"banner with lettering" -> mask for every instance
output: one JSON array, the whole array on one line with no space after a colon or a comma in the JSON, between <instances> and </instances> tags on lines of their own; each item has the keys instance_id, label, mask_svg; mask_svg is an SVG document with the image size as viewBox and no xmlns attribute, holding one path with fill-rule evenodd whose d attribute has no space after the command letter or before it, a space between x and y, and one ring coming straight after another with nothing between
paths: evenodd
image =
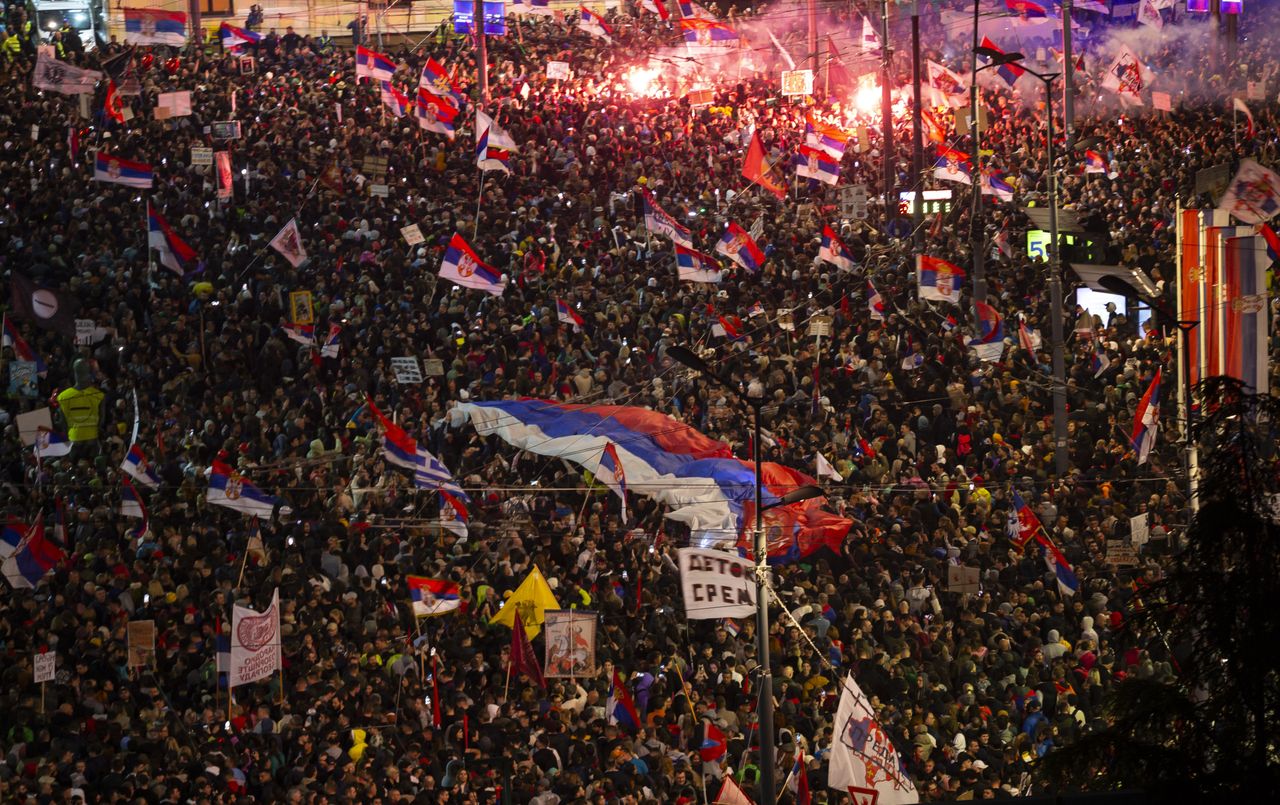
<instances>
[{"instance_id":1,"label":"banner with lettering","mask_svg":"<svg viewBox=\"0 0 1280 805\"><path fill-rule=\"evenodd\" d=\"M272 603L267 611L260 613L246 607L233 606L231 645L230 686L235 687L267 678L282 668L280 635L279 594L277 589L273 594Z\"/></svg>"},{"instance_id":2,"label":"banner with lettering","mask_svg":"<svg viewBox=\"0 0 1280 805\"><path fill-rule=\"evenodd\" d=\"M756 610L754 567L750 561L724 551L689 547L678 550L680 575L686 612L689 619L706 619L751 616Z\"/></svg>"}]
</instances>

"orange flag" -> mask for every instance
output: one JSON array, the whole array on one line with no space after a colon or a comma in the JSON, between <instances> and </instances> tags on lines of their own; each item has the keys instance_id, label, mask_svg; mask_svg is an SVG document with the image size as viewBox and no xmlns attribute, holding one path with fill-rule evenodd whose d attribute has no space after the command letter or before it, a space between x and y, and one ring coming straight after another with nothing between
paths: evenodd
<instances>
[{"instance_id":1,"label":"orange flag","mask_svg":"<svg viewBox=\"0 0 1280 805\"><path fill-rule=\"evenodd\" d=\"M758 132L754 132L746 157L743 168L743 175L750 181L759 185L772 193L780 200L786 197L786 189L773 181L768 175L769 167L765 159L765 153Z\"/></svg>"}]
</instances>

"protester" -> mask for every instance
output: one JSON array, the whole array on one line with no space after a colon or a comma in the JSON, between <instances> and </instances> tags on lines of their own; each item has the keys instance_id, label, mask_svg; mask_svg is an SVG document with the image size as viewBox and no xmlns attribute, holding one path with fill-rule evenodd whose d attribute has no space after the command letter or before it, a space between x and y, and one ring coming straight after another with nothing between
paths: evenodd
<instances>
[{"instance_id":1,"label":"protester","mask_svg":"<svg viewBox=\"0 0 1280 805\"><path fill-rule=\"evenodd\" d=\"M774 568L770 647L779 786L800 755L815 802L849 801L826 786L842 680L852 672L923 800L1028 793L1036 760L1098 727L1109 686L1130 675L1167 678L1176 672L1162 637L1123 628L1187 522L1176 407L1167 403L1147 462L1130 441L1136 409L1158 371L1171 401L1177 369L1173 323L1142 330L1118 311L1103 322L1068 306L1067 383L1070 473L1054 472L1049 298L1043 265L1026 256L1028 220L1014 204L987 197L982 232L990 297L1010 342L996 361L979 361L960 339L981 334L968 305L917 299L912 238L888 238L878 203L867 224L839 220L837 190L790 174L807 119L868 130L840 161L841 182L884 192L878 118L829 103L777 102L776 70L662 75L633 84L635 70L682 51L680 32L646 13L609 17L611 42L556 17L522 17L517 36L489 38L490 116L516 143L506 171L476 169L473 123L479 95L470 40L443 32L415 49L391 48L399 90L413 97L428 56L448 68L465 99L452 141L383 106L377 84L355 78L355 52L288 31L245 72L237 55L143 49L108 67L129 115L107 116L105 79L82 119L75 97L33 89L34 54L3 44L2 266L48 287L90 327L85 345L7 308L4 375L12 382L28 348L46 368L29 396L8 382L0 470L15 545L35 522L65 554L33 587L0 595L3 673L0 798L6 801L325 801L690 803L709 800L730 776L752 797L760 761L755 713L761 689L753 621L686 620L675 557L692 535L651 499L632 493L624 520L615 494L570 465L450 422L457 403L525 398L652 408L750 456L750 422L722 389L682 368L667 351L687 344L768 398L764 459L810 473L820 453L842 478L822 477L828 509L853 521L844 541ZM1234 63L1215 45L1191 54L1203 23L1168 20L1164 41L1141 52L1177 99L1172 111L1125 110L1099 85L1114 28L1084 11L1089 56L1076 104L1076 138L1098 137L1111 174L1084 173L1080 151L1061 148L1056 166L1063 201L1127 263L1149 273L1172 309L1175 208L1211 204L1193 190L1198 169L1275 151L1275 102L1251 102L1257 133L1233 132L1221 88L1273 76L1276 32L1245 17ZM560 607L598 613L593 676L549 678L541 689L525 670L511 675L512 629L489 623L536 568ZM990 165L1043 207L1049 181L1039 83L999 84L985 71ZM765 264L712 284L679 282L667 238L645 231L642 190L691 231L696 250L711 253L727 220L758 229ZM263 613L278 589L283 670L228 694L218 646L231 636L232 603ZM99 435L38 458L20 438L18 417L88 383L105 393ZM470 500L464 525L443 495L423 490L382 451L380 413L438 458ZM971 263L967 189L929 178L926 187L956 189L950 212L924 220L923 252L963 267ZM504 278L502 295L474 291L436 277L455 233ZM1069 596L1034 544L1017 550L1015 496L1039 519L1079 583ZM457 584L458 607L437 617L415 618L407 576ZM150 190L93 180L93 152L152 166ZM148 204L195 253L175 273L148 244ZM938 17L926 17L927 56L966 70L969 56ZM785 195L782 200L741 178L754 131ZM1107 553L1144 513L1151 533L1135 567L1115 567ZM910 115L895 119L896 184L910 188ZM224 200L216 167L194 164L193 147L230 152L234 183ZM130 664L128 624L154 620L155 656ZM818 259L823 226L831 224L853 258L850 270ZM310 292L315 336L293 327L296 292ZM131 445L146 455L157 489L124 472ZM160 93L190 90L190 115L161 115ZM146 519L120 514L126 476L145 501ZM978 568L976 592L950 591L949 569ZM248 481L281 503L248 518ZM34 684L35 654L56 653L54 681ZM422 382L399 382L394 358L417 357ZM240 137L216 140L211 125L236 120ZM860 15L841 9L828 24L852 31ZM547 78L548 61L569 61L572 78ZM831 333L815 343L808 324L825 314ZM910 62L897 55L897 86L910 86ZM692 109L687 93L707 88L712 103ZM556 312L561 300L584 321L568 325ZM1042 346L1018 345L1020 319ZM945 142L968 149L946 116ZM25 11L11 6L7 30L20 30ZM292 222L297 239L271 248ZM766 46L754 63L782 62ZM64 57L97 69L95 55Z\"/></svg>"}]
</instances>

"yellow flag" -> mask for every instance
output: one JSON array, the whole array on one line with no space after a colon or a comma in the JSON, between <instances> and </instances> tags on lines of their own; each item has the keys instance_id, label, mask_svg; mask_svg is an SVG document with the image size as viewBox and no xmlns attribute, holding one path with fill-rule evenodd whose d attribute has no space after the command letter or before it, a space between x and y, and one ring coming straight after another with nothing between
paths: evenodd
<instances>
[{"instance_id":1,"label":"yellow flag","mask_svg":"<svg viewBox=\"0 0 1280 805\"><path fill-rule=\"evenodd\" d=\"M527 637L531 640L538 634L545 619L545 610L561 608L550 587L538 568L536 565L490 621L494 624L500 623L513 628L515 615L519 613L524 624Z\"/></svg>"}]
</instances>

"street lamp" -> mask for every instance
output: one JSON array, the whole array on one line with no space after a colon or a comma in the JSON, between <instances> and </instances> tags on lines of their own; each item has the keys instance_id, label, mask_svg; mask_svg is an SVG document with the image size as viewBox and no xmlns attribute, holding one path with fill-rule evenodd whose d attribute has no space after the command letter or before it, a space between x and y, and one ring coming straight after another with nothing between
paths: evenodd
<instances>
[{"instance_id":1,"label":"street lamp","mask_svg":"<svg viewBox=\"0 0 1280 805\"><path fill-rule=\"evenodd\" d=\"M823 496L824 492L820 487L809 485L797 487L766 506L762 502L761 411L766 399L760 386L758 395L749 388L745 394L739 384L715 372L708 363L690 349L678 345L668 348L666 354L679 363L712 380L750 406L753 416L753 440L755 527L753 546L755 561L756 591L756 638L760 669L758 712L760 743L760 802L764 805L773 805L776 801L776 787L773 717L773 697L768 633L767 546L763 524L763 511Z\"/></svg>"}]
</instances>

